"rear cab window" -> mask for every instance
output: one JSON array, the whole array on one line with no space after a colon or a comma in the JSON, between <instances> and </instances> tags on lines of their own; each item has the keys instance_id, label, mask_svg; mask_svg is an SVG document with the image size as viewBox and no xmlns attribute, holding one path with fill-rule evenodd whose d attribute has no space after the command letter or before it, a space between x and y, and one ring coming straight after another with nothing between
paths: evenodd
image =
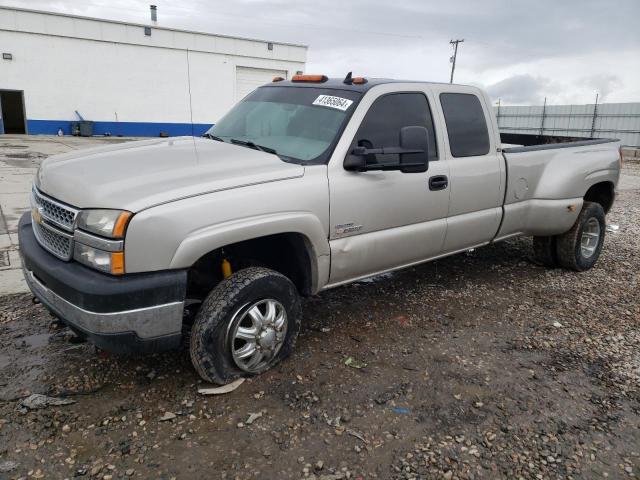
<instances>
[{"instance_id":1,"label":"rear cab window","mask_svg":"<svg viewBox=\"0 0 640 480\"><path fill-rule=\"evenodd\" d=\"M440 101L445 119L451 153L453 157L462 157L479 156L488 154L490 149L490 141L486 118L479 99L475 94L459 93L440 93Z\"/></svg>"}]
</instances>

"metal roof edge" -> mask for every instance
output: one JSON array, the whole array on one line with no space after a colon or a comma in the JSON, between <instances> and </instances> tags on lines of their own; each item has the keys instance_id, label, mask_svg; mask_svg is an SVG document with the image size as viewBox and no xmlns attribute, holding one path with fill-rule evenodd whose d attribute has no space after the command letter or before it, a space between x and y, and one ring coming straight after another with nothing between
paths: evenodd
<instances>
[{"instance_id":1,"label":"metal roof edge","mask_svg":"<svg viewBox=\"0 0 640 480\"><path fill-rule=\"evenodd\" d=\"M142 27L150 27L154 29L193 34L233 39L273 44L296 47L308 49L309 45L291 43L272 40L221 34L193 30L189 30L170 27L160 26L151 23L147 24L108 19L56 12L1 5L0 9L54 16L109 23L122 25Z\"/></svg>"}]
</instances>

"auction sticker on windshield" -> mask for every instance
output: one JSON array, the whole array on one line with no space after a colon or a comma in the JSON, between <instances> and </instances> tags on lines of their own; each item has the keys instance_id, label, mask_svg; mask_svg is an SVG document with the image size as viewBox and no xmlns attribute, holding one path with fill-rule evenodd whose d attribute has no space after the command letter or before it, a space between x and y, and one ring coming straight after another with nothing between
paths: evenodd
<instances>
[{"instance_id":1,"label":"auction sticker on windshield","mask_svg":"<svg viewBox=\"0 0 640 480\"><path fill-rule=\"evenodd\" d=\"M345 98L333 96L325 95L319 95L313 103L315 105L333 108L338 109L342 111L346 111L354 101Z\"/></svg>"}]
</instances>

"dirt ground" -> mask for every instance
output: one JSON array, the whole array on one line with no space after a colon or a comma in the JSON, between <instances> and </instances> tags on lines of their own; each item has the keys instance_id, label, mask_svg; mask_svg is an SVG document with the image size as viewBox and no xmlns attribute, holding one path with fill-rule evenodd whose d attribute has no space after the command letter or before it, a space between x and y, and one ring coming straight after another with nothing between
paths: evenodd
<instances>
[{"instance_id":1,"label":"dirt ground","mask_svg":"<svg viewBox=\"0 0 640 480\"><path fill-rule=\"evenodd\" d=\"M582 273L545 269L530 262L531 240L512 240L323 293L305 302L303 330L294 355L276 369L246 382L233 392L222 396L202 396L196 391L201 385L184 351L139 358L124 358L97 352L90 344L73 342L73 337L25 294L0 297L0 478L213 478L322 479L497 478L635 478L640 473L640 307L638 281L640 267L640 166L628 163L624 170L633 185L622 190L607 222L619 226L619 231L608 233L603 254L593 271ZM76 403L31 410L20 404L32 392L70 400Z\"/></svg>"}]
</instances>

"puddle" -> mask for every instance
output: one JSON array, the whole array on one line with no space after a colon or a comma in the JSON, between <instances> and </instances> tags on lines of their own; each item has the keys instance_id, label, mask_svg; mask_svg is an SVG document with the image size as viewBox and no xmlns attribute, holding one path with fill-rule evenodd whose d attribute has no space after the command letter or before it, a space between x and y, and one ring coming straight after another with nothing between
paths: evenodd
<instances>
[{"instance_id":1,"label":"puddle","mask_svg":"<svg viewBox=\"0 0 640 480\"><path fill-rule=\"evenodd\" d=\"M36 334L23 337L17 340L17 345L33 348L37 348L42 347L48 345L50 339L52 335L48 333L43 333L39 334Z\"/></svg>"}]
</instances>

